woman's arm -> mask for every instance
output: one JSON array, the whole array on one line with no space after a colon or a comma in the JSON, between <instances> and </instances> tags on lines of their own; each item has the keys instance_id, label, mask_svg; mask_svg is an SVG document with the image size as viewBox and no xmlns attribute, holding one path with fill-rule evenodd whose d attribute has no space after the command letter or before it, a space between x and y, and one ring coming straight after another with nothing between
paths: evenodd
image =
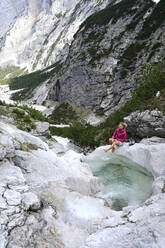
<instances>
[{"instance_id":1,"label":"woman's arm","mask_svg":"<svg viewBox=\"0 0 165 248\"><path fill-rule=\"evenodd\" d=\"M117 129L116 129L112 137L114 140L117 134Z\"/></svg>"},{"instance_id":2,"label":"woman's arm","mask_svg":"<svg viewBox=\"0 0 165 248\"><path fill-rule=\"evenodd\" d=\"M125 130L123 137L123 142L125 142L127 138L127 134Z\"/></svg>"}]
</instances>

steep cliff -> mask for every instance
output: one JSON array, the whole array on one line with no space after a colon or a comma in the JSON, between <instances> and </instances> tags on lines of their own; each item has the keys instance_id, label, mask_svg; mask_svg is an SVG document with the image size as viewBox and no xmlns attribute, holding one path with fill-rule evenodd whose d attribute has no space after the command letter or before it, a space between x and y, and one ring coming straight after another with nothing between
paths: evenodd
<instances>
[{"instance_id":1,"label":"steep cliff","mask_svg":"<svg viewBox=\"0 0 165 248\"><path fill-rule=\"evenodd\" d=\"M65 1L57 0L25 0L17 1L10 0L6 1L2 1L0 4L2 11L0 9L0 23L2 26L2 32L0 36L1 41L0 46L1 47L0 54L1 59L0 62L0 66L17 66L23 68L27 68L29 71L43 68L59 60L64 60L66 57L68 52L68 48L73 38L81 23L91 14L105 7L111 0L94 0L90 1L82 0L63 0Z\"/></svg>"},{"instance_id":2,"label":"steep cliff","mask_svg":"<svg viewBox=\"0 0 165 248\"><path fill-rule=\"evenodd\" d=\"M113 1L104 9L90 16L81 26L76 34L69 50L68 56L58 77L56 75L52 81L54 85L49 98L58 101L62 103L66 101L72 102L76 105L94 109L98 113L103 113L108 115L113 111L121 106L131 96L131 92L138 86L142 66L151 61L157 61L159 57L165 54L164 40L165 38L165 2L162 0L157 4L150 0L143 1L141 0L125 0L121 1Z\"/></svg>"}]
</instances>

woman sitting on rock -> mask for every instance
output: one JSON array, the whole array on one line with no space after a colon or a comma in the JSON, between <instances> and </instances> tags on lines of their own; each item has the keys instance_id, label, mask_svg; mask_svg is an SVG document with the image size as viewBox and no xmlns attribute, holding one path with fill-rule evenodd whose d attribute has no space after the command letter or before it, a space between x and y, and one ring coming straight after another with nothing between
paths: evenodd
<instances>
[{"instance_id":1,"label":"woman sitting on rock","mask_svg":"<svg viewBox=\"0 0 165 248\"><path fill-rule=\"evenodd\" d=\"M115 131L112 137L112 138L109 139L110 146L109 148L104 150L106 152L107 152L111 150L112 150L113 153L115 148L115 145L119 146L123 145L123 142L125 142L127 137L127 134L125 128L126 130L127 124L122 122L123 123L120 123L118 127Z\"/></svg>"}]
</instances>

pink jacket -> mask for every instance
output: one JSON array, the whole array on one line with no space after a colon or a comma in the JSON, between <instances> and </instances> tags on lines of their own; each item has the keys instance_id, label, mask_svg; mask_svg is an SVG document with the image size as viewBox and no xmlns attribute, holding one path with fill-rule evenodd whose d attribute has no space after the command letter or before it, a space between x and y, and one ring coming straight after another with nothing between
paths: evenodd
<instances>
[{"instance_id":1,"label":"pink jacket","mask_svg":"<svg viewBox=\"0 0 165 248\"><path fill-rule=\"evenodd\" d=\"M127 138L127 134L125 129L119 130L121 129L117 128L114 133L112 137L114 139L116 139L121 142L125 142L126 138Z\"/></svg>"}]
</instances>

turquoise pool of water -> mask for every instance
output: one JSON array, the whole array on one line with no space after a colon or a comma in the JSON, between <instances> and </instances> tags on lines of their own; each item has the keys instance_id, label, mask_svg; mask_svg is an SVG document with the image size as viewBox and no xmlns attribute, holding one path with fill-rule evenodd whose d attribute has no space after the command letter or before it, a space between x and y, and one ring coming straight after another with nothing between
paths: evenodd
<instances>
[{"instance_id":1,"label":"turquoise pool of water","mask_svg":"<svg viewBox=\"0 0 165 248\"><path fill-rule=\"evenodd\" d=\"M104 151L96 151L86 157L85 160L90 166L93 172L93 174L99 178L101 182L101 191L98 196L106 199L110 198L112 201L112 208L116 210L120 210L124 207L130 205L135 206L133 205L138 205L145 201L150 195L153 181L153 177L152 174L142 167L134 162L123 156L110 153L104 153Z\"/></svg>"}]
</instances>

